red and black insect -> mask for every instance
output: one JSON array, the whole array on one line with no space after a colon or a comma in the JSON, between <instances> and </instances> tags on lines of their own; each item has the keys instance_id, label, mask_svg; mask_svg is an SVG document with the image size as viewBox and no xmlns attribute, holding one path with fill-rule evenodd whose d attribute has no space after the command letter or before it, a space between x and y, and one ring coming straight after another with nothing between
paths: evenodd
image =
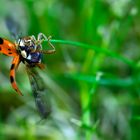
<instances>
[{"instance_id":1,"label":"red and black insect","mask_svg":"<svg viewBox=\"0 0 140 140\"><path fill-rule=\"evenodd\" d=\"M10 41L6 39L2 38L0 38L0 53L4 54L8 56L12 56L13 58L10 70L10 81L13 88L19 95L22 95L22 93L19 89L16 83L15 76L15 72L21 62L23 62L26 66L26 68L31 85L32 90L37 108L42 118L46 118L50 112L50 110L49 108L45 108L47 107L42 97L41 91L42 93L42 87L39 86L44 84L41 80L41 78L39 75L35 69L34 71L34 67L38 67L41 69L45 68L44 67L44 64L42 64L42 54L51 54L55 52L55 48L54 47L51 43L50 41L50 37L47 38L43 33L39 33L37 39L33 35L20 38L19 38L17 42L13 43ZM49 50L42 50L42 42L45 40L47 40L49 44L49 46L53 49ZM40 82L41 82L43 83L39 83Z\"/></svg>"},{"instance_id":2,"label":"red and black insect","mask_svg":"<svg viewBox=\"0 0 140 140\"><path fill-rule=\"evenodd\" d=\"M0 38L0 53L2 53L8 56L12 56L13 58L12 65L11 63L10 76L10 81L12 85L13 89L15 89L18 94L21 95L22 95L22 93L19 89L16 83L15 76L15 72L19 65L21 61L22 62L28 67L36 67L36 66L42 69L44 66L41 61L42 55L43 54L51 54L55 52L55 48L54 47L50 42L50 36L48 39L44 34L40 33L39 32L37 39L33 35L31 36L23 37L18 39L18 42L14 43L10 42L10 41L3 38ZM48 40L48 42L52 50L42 50L42 45L41 45L44 40Z\"/></svg>"},{"instance_id":3,"label":"red and black insect","mask_svg":"<svg viewBox=\"0 0 140 140\"><path fill-rule=\"evenodd\" d=\"M0 53L2 53L8 56L12 56L13 58L10 71L10 81L13 87L19 95L22 95L22 93L19 89L16 83L15 76L15 72L18 67L18 65L22 62L26 65L26 69L30 82L33 94L35 100L36 106L42 118L46 118L50 112L50 107L48 107L48 102L49 100L48 99L46 104L46 102L42 96L42 91L43 93L45 92L45 88L44 83L36 70L35 66L36 67L38 67L43 70L44 66L42 63L42 55L45 54L51 54L55 52L55 49L53 45L51 44L50 39L52 37L48 37L48 39L43 33L39 33L37 39L33 35L31 36L19 37L19 33L20 27L18 23L10 16L7 16L5 20L6 21L6 25L9 31L12 36L16 40L14 44L10 41L6 39L2 38L0 38ZM42 50L42 43L45 39L46 40L51 48L53 48L50 50Z\"/></svg>"}]
</instances>

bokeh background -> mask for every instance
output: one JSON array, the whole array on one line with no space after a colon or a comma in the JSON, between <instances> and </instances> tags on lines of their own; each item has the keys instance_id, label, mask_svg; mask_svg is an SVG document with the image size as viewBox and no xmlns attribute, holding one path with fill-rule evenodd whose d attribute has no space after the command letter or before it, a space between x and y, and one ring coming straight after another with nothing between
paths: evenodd
<instances>
[{"instance_id":1,"label":"bokeh background","mask_svg":"<svg viewBox=\"0 0 140 140\"><path fill-rule=\"evenodd\" d=\"M47 91L43 94L45 102L49 103L52 111L50 116L46 119L40 121L40 116L36 108L31 88L24 63L20 65L16 75L17 83L24 95L22 98L12 89L9 79L9 71L12 58L0 54L0 140L8 139L13 140L61 140L138 140L140 128L140 60L140 14L139 9L140 5L140 1L136 0L48 0L0 0L0 36L8 39L14 41L5 25L5 17L11 14L21 27L20 31L22 35L37 35L41 32L47 36L51 35L56 49L56 53L51 55L43 55L43 62L46 66L45 70L38 70L39 73L45 84ZM48 44L43 42L43 49L48 49Z\"/></svg>"}]
</instances>

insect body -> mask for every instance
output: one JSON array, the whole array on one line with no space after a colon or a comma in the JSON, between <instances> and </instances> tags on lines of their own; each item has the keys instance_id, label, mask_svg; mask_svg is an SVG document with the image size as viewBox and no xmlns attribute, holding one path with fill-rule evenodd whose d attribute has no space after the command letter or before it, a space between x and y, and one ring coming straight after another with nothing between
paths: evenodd
<instances>
[{"instance_id":1,"label":"insect body","mask_svg":"<svg viewBox=\"0 0 140 140\"><path fill-rule=\"evenodd\" d=\"M16 91L18 94L22 95L22 94L18 87L16 83L15 76L15 72L19 65L21 61L22 62L28 67L34 67L36 66L40 68L44 68L44 66L41 61L42 55L43 54L51 54L55 52L55 48L54 47L50 42L50 36L48 39L44 34L40 33L39 33L37 38L36 40L35 36L30 36L19 38L17 42L13 43L5 39L1 38L0 39L0 53L2 53L8 56L12 56L13 58L11 67L10 72L10 81L12 86ZM42 50L42 45L41 45L44 40L48 40L49 46L53 49L49 50Z\"/></svg>"}]
</instances>

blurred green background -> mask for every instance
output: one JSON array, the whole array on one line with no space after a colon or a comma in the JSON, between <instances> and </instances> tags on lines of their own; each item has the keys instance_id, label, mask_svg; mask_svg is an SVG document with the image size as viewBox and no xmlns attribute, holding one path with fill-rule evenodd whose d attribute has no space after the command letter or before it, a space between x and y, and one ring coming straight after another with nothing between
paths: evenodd
<instances>
[{"instance_id":1,"label":"blurred green background","mask_svg":"<svg viewBox=\"0 0 140 140\"><path fill-rule=\"evenodd\" d=\"M52 42L56 49L56 53L51 55L44 55L43 61L46 66L45 70L38 70L38 71L44 82L47 90L44 94L46 103L50 102L50 106L52 111L51 115L46 120L38 121L41 119L37 111L24 64L21 64L16 75L17 83L24 96L20 97L11 87L9 79L9 72L12 58L0 54L0 140L8 139L13 140L17 139L30 140L139 140L140 122L140 46L140 12L139 14L140 1L136 0L60 0L0 0L0 36L8 39L14 42L14 39L10 35L5 25L5 17L10 13L21 26L21 33L24 35L37 35L41 32L47 36L52 35ZM42 49L47 49L48 45L44 41Z\"/></svg>"}]
</instances>

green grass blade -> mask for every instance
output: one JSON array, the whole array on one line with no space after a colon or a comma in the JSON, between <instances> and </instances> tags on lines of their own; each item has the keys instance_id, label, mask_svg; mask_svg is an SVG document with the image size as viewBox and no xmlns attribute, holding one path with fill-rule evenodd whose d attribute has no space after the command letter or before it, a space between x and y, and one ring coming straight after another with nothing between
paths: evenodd
<instances>
[{"instance_id":1,"label":"green grass blade","mask_svg":"<svg viewBox=\"0 0 140 140\"><path fill-rule=\"evenodd\" d=\"M90 45L78 42L71 41L65 40L51 40L51 43L57 43L61 44L72 45L78 47L80 47L86 49L91 49L98 53L103 53L109 56L117 59L123 62L133 68L137 67L136 66L135 62L133 62L133 61L128 59L123 56L116 53L112 51L106 50L108 49L98 47L93 45Z\"/></svg>"}]
</instances>

